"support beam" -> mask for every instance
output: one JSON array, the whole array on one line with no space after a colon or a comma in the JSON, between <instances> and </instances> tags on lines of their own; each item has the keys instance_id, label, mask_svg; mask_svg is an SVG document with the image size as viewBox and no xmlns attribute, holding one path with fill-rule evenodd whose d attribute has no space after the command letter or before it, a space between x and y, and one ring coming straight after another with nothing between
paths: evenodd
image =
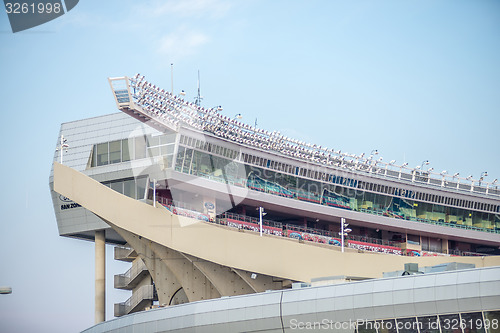
<instances>
[{"instance_id":1,"label":"support beam","mask_svg":"<svg viewBox=\"0 0 500 333\"><path fill-rule=\"evenodd\" d=\"M95 324L105 321L105 230L100 230L95 232Z\"/></svg>"},{"instance_id":2,"label":"support beam","mask_svg":"<svg viewBox=\"0 0 500 333\"><path fill-rule=\"evenodd\" d=\"M252 275L253 273L246 271L233 268L232 267L232 271L236 273L253 291L257 293L259 292L263 292L267 290L279 290L284 288L283 280L274 281L273 277L265 275L259 274L255 274L253 278ZM290 284L289 280L286 280L287 288L289 283Z\"/></svg>"},{"instance_id":3,"label":"support beam","mask_svg":"<svg viewBox=\"0 0 500 333\"><path fill-rule=\"evenodd\" d=\"M180 298L178 292L181 288L189 302L207 299L219 298L221 295L206 276L190 261L179 252L158 244L147 239L129 232L116 226L107 220L106 222L111 226L130 244L145 263L154 281L158 296L159 303L167 305L172 304L176 304L174 297Z\"/></svg>"},{"instance_id":4,"label":"support beam","mask_svg":"<svg viewBox=\"0 0 500 333\"><path fill-rule=\"evenodd\" d=\"M237 274L230 268L191 256L186 254L180 253L182 255L192 263L212 284L217 290L221 296L229 296L249 294L255 291Z\"/></svg>"}]
</instances>

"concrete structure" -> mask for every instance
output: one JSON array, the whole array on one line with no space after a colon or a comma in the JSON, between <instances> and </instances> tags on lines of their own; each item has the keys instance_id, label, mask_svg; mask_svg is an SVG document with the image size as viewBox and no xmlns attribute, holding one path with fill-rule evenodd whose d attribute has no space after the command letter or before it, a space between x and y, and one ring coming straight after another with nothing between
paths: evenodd
<instances>
[{"instance_id":1,"label":"concrete structure","mask_svg":"<svg viewBox=\"0 0 500 333\"><path fill-rule=\"evenodd\" d=\"M202 332L206 333L241 332L270 332L277 333L303 331L354 332L377 332L369 327L385 327L378 332L396 332L396 327L402 332L462 332L458 323L463 322L464 332L486 332L480 328L489 327L489 332L498 332L500 320L499 302L500 296L500 267L492 267L451 272L435 273L353 282L342 284L276 291L214 299L145 311L106 322L84 331L85 333L152 332Z\"/></svg>"},{"instance_id":2,"label":"concrete structure","mask_svg":"<svg viewBox=\"0 0 500 333\"><path fill-rule=\"evenodd\" d=\"M401 270L407 262L418 263L419 267L456 262L482 268L500 265L500 194L495 181L464 179L417 168L413 169L388 163L384 164L373 154L356 156L298 141L246 125L222 115L215 109L205 109L162 90L138 77L110 79L111 85L120 113L62 124L60 136L70 145L62 166L57 151L49 181L60 235L96 241L96 323L104 320L104 242L116 244L115 259L130 262L132 266L126 273L115 276L115 287L132 291L132 296L126 302L115 304L115 315L120 316L156 306L169 306L201 301L224 298L285 289L308 283L324 284L330 280L359 281L382 277L384 272ZM345 252L341 252L340 219L346 219L350 226ZM474 309L474 311L496 311L500 306ZM189 312L193 307L184 305L178 308Z\"/></svg>"}]
</instances>

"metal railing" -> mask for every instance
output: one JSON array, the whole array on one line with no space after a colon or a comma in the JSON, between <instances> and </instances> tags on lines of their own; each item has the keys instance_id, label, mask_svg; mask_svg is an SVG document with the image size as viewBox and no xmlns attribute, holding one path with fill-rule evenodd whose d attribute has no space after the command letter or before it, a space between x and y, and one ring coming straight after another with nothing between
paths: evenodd
<instances>
[{"instance_id":1,"label":"metal railing","mask_svg":"<svg viewBox=\"0 0 500 333\"><path fill-rule=\"evenodd\" d=\"M114 258L115 260L128 261L133 261L136 257L137 256L132 256L132 254L135 250L132 248L119 246L115 246L114 251Z\"/></svg>"},{"instance_id":2,"label":"metal railing","mask_svg":"<svg viewBox=\"0 0 500 333\"><path fill-rule=\"evenodd\" d=\"M338 233L326 230L313 228L291 224L284 224L275 221L263 219L264 233L278 236L289 237L291 233L296 232L302 233L305 237L300 238L308 241L331 244L332 245L339 245L332 240L339 239ZM210 222L231 227L252 231L257 231L259 226L260 220L257 218L241 214L228 212L224 212L221 216ZM363 236L357 235L347 235L345 239L348 243L349 240L366 244L365 250L371 251L369 246L385 246L401 248L401 242ZM465 256L486 256L484 254L454 250L450 250L449 254ZM235 223L227 223L228 219L233 221L252 224L254 228L246 228ZM161 203L163 202L173 204L173 201L166 199L158 198ZM282 232L274 232L265 227L280 229ZM422 253L432 252L433 251L421 250ZM183 206L182 202L176 202L177 205ZM374 252L381 252L374 248ZM353 245L352 248L360 248ZM199 213L195 209L193 212ZM185 203L184 206L190 206ZM439 253L445 255L447 254Z\"/></svg>"},{"instance_id":3,"label":"metal railing","mask_svg":"<svg viewBox=\"0 0 500 333\"><path fill-rule=\"evenodd\" d=\"M228 212L224 212L222 215L222 218L236 220L244 222L256 224L258 225L260 222L259 218ZM270 227L282 229L283 228L283 224L279 222L276 222L271 220L263 219L262 222L264 226L268 226Z\"/></svg>"},{"instance_id":4,"label":"metal railing","mask_svg":"<svg viewBox=\"0 0 500 333\"><path fill-rule=\"evenodd\" d=\"M236 180L227 174L226 177L211 175L207 179L222 183L242 187L261 192L316 204L329 206L329 202L325 201L325 196L308 192L291 189L286 189L286 193L277 192L275 188L277 185L269 181L265 181L257 186L256 186L255 182L242 179ZM500 228L490 227L479 227L468 225L449 223L423 218L419 218L412 216L406 216L401 212L393 212L389 210L370 209L351 207L350 203L346 203L335 207L357 211L374 215L385 216L398 219L402 219L420 222L430 224L434 224L451 227L485 232L492 233L500 233ZM190 174L202 177L206 174L191 170ZM469 210L471 209L462 207L457 209ZM490 212L487 214L494 214L494 212ZM183 172L180 168L178 172Z\"/></svg>"},{"instance_id":5,"label":"metal railing","mask_svg":"<svg viewBox=\"0 0 500 333\"><path fill-rule=\"evenodd\" d=\"M141 287L134 291L131 297L124 302L120 303L115 303L115 309L114 307L115 316L122 316L130 313L135 310L136 307L142 302L146 300L154 301L155 297L154 285L146 285Z\"/></svg>"},{"instance_id":6,"label":"metal railing","mask_svg":"<svg viewBox=\"0 0 500 333\"><path fill-rule=\"evenodd\" d=\"M147 271L147 268L143 261L144 260L138 259L140 260L137 260L132 263L132 267L123 274L118 274L114 276L114 287L118 289L127 288L131 282L139 276L142 272Z\"/></svg>"}]
</instances>

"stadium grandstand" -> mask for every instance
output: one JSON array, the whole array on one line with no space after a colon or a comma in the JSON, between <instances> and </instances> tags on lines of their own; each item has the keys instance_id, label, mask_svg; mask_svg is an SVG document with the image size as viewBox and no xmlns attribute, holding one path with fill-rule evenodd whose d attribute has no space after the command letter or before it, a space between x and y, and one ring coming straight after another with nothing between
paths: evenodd
<instances>
[{"instance_id":1,"label":"stadium grandstand","mask_svg":"<svg viewBox=\"0 0 500 333\"><path fill-rule=\"evenodd\" d=\"M117 107L121 112L62 124L49 182L60 235L94 241L96 246L96 323L104 321L104 244L115 244L115 259L130 262L131 269L114 277L115 288L133 291L129 300L114 305L116 318L158 307L171 311L193 311L186 303L219 301L227 306L226 296L235 297L239 311L245 311L241 297L256 294L265 307L265 297L281 297L281 307L285 291L292 293L321 280L334 284L364 286L383 277L384 273L400 270L408 263L416 263L420 267L439 267L451 263L489 274L500 264L500 191L497 178L491 181L486 172L476 179L434 171L426 160L414 168L393 161L385 162L376 151L358 155L305 142L249 125L222 114L220 107L203 108L198 99L193 103L156 86L138 74L132 77L109 78L109 82ZM459 307L447 310L432 308L426 316L464 315L481 313L482 318L500 318L500 297L465 310ZM423 312L419 312L416 299L408 298L414 312L377 315L374 311L362 318L355 310L364 306L351 304L351 313L342 312L342 322L414 317L416 323ZM210 326L215 332L253 331L245 325L236 327L229 319ZM292 321L285 323L281 313L281 327L257 325L254 331L283 332L293 327ZM88 332L113 332L114 327L100 324ZM500 295L498 276L491 295ZM197 325L183 326L186 332L200 330ZM455 288L457 304L465 297ZM176 330L155 328L147 331L168 332ZM345 332L364 331L350 326ZM469 297L484 297L478 288L478 294ZM270 289L283 292L266 294ZM447 299L434 299L436 304ZM262 314L254 319L265 320Z\"/></svg>"}]
</instances>

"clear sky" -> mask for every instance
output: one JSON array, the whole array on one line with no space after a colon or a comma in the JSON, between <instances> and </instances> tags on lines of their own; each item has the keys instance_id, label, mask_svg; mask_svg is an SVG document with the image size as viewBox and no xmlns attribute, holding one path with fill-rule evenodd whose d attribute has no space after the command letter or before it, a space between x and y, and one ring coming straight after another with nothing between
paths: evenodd
<instances>
[{"instance_id":1,"label":"clear sky","mask_svg":"<svg viewBox=\"0 0 500 333\"><path fill-rule=\"evenodd\" d=\"M435 170L477 176L488 170L488 181L500 177L499 129L500 121L500 1L355 1L196 0L158 1L107 0L103 1L81 1L72 11L51 22L27 31L13 34L2 5L0 15L0 98L2 154L0 169L3 185L0 194L0 284L13 287L13 295L0 295L0 332L78 332L94 323L94 243L59 237L48 186L48 180L60 123L117 112L107 81L108 76L133 75L138 72L157 85L170 89L170 64L174 62L174 91L186 90L189 101L195 97L199 69L204 106L222 105L227 116L242 113L243 121L270 130L278 130L287 136L356 154L378 149L382 158L416 166L428 159ZM113 275L125 272L128 265L112 261L112 248L108 247L107 278L108 282L107 317L113 316L113 303L124 301L130 294L112 289Z\"/></svg>"}]
</instances>

